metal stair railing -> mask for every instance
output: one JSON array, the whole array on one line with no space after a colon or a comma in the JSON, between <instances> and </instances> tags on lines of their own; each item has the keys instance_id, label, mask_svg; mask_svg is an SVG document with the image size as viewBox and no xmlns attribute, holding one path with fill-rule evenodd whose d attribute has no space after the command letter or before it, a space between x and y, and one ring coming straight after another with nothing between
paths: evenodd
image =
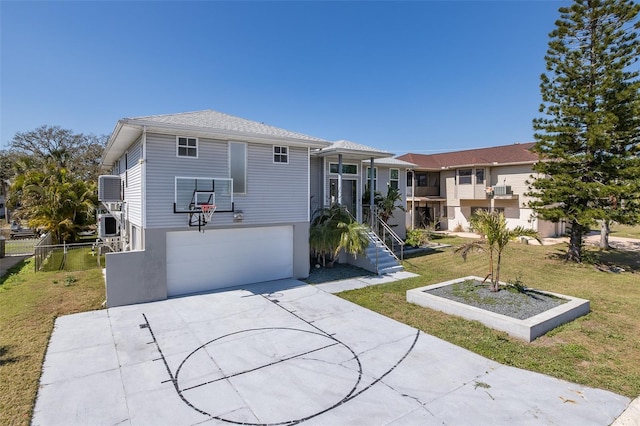
<instances>
[{"instance_id":1,"label":"metal stair railing","mask_svg":"<svg viewBox=\"0 0 640 426\"><path fill-rule=\"evenodd\" d=\"M378 214L374 210L374 218L380 228L383 229L383 236L381 237L372 226L371 231L366 234L371 243L375 245L376 249L376 271L379 271L379 263L380 259L379 252L381 248L385 248L399 263L403 261L403 253L404 241L392 230L390 226L381 219ZM399 259L392 247L390 248L386 243L386 236L387 232L391 238L397 242L400 246L401 257ZM344 205L342 207L355 222L357 220L354 215Z\"/></svg>"},{"instance_id":2,"label":"metal stair railing","mask_svg":"<svg viewBox=\"0 0 640 426\"><path fill-rule=\"evenodd\" d=\"M376 211L374 215L376 222L376 228L382 229L382 236L378 235L381 241L394 257L400 262L403 260L404 242L400 236L392 230L392 229L387 223L382 220ZM400 258L396 255L393 249L394 241L400 246ZM392 242L392 246L390 249L386 243L387 235L391 238Z\"/></svg>"}]
</instances>

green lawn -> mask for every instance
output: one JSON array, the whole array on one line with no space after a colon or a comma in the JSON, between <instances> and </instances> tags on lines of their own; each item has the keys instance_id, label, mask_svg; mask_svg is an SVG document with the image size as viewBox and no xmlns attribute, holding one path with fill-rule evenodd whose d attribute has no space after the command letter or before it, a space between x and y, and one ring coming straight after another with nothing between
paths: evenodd
<instances>
[{"instance_id":1,"label":"green lawn","mask_svg":"<svg viewBox=\"0 0 640 426\"><path fill-rule=\"evenodd\" d=\"M100 266L96 257L93 253L90 247L70 248L65 256L63 249L57 249L52 252L42 266L41 271L47 272L63 270L64 271L75 271L99 268ZM104 255L100 264L104 265Z\"/></svg>"},{"instance_id":2,"label":"green lawn","mask_svg":"<svg viewBox=\"0 0 640 426\"><path fill-rule=\"evenodd\" d=\"M518 277L528 286L591 300L591 313L552 331L531 343L522 342L510 337L505 333L492 330L477 322L469 321L407 303L406 290L468 275L484 276L487 272L487 258L484 254L471 255L465 263L450 249L424 256L412 258L405 261L405 269L422 275L408 280L341 293L341 297L492 359L505 364L543 373L559 378L613 391L631 397L640 396L640 322L637 317L640 312L640 271L617 274L597 271L591 264L566 264L556 256L565 252L566 246L536 246L513 243L505 251L501 278L503 282ZM596 259L605 254L611 259L626 259L614 250L601 252L594 249L590 252ZM464 240L451 238L439 241L458 245Z\"/></svg>"},{"instance_id":3,"label":"green lawn","mask_svg":"<svg viewBox=\"0 0 640 426\"><path fill-rule=\"evenodd\" d=\"M14 267L5 277L0 278L0 425L29 425L35 399L45 352L56 316L78 312L100 309L105 296L101 269L78 272L34 272L33 259Z\"/></svg>"},{"instance_id":4,"label":"green lawn","mask_svg":"<svg viewBox=\"0 0 640 426\"><path fill-rule=\"evenodd\" d=\"M610 236L640 239L640 225L633 226L616 224L612 226Z\"/></svg>"}]
</instances>

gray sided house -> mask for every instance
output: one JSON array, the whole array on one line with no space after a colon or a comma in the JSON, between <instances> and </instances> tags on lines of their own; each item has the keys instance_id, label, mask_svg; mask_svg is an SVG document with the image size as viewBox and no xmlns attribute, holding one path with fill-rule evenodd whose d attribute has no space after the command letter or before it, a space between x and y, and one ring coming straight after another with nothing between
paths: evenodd
<instances>
[{"instance_id":1,"label":"gray sided house","mask_svg":"<svg viewBox=\"0 0 640 426\"><path fill-rule=\"evenodd\" d=\"M164 298L286 278L307 278L309 271L309 227L312 211L335 202L347 206L357 218L362 219L362 196L369 166L374 163L374 183L378 188L397 184L404 192L407 163L391 159L392 154L342 140L337 143L213 111L207 111L129 118L118 121L105 150L102 165L107 173L99 181L99 198L102 203L99 225L101 240L112 249L106 256L107 303L108 307L166 299ZM403 215L398 214L396 232L404 236ZM369 265L369 269L382 272L381 265ZM209 219L204 215L214 207L215 211ZM338 173L338 162L343 165L342 173Z\"/></svg>"}]
</instances>

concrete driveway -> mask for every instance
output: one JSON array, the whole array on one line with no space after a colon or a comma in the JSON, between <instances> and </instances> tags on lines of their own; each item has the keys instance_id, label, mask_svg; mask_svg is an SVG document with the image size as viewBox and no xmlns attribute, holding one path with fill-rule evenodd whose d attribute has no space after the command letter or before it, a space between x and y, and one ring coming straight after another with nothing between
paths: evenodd
<instances>
[{"instance_id":1,"label":"concrete driveway","mask_svg":"<svg viewBox=\"0 0 640 426\"><path fill-rule=\"evenodd\" d=\"M505 424L610 425L630 403L626 397L502 365L343 300L321 289L291 279L235 290L59 317L46 354L33 420L34 425L130 425L295 424L301 422L322 425Z\"/></svg>"}]
</instances>

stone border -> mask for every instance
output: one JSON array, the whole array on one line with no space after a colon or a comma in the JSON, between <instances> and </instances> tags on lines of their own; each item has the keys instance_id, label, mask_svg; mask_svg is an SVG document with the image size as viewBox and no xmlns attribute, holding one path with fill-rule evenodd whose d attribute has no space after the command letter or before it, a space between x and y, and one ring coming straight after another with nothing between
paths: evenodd
<instances>
[{"instance_id":1,"label":"stone border","mask_svg":"<svg viewBox=\"0 0 640 426\"><path fill-rule=\"evenodd\" d=\"M530 342L549 331L563 324L571 321L590 312L590 304L589 300L582 299L550 292L539 292L562 298L568 301L556 307L524 320L514 318L475 307L427 293L425 291L469 280L475 280L482 281L482 278L474 276L465 277L418 288L407 290L406 295L407 302L471 320L477 320L488 327L498 330L507 332L510 336Z\"/></svg>"}]
</instances>

